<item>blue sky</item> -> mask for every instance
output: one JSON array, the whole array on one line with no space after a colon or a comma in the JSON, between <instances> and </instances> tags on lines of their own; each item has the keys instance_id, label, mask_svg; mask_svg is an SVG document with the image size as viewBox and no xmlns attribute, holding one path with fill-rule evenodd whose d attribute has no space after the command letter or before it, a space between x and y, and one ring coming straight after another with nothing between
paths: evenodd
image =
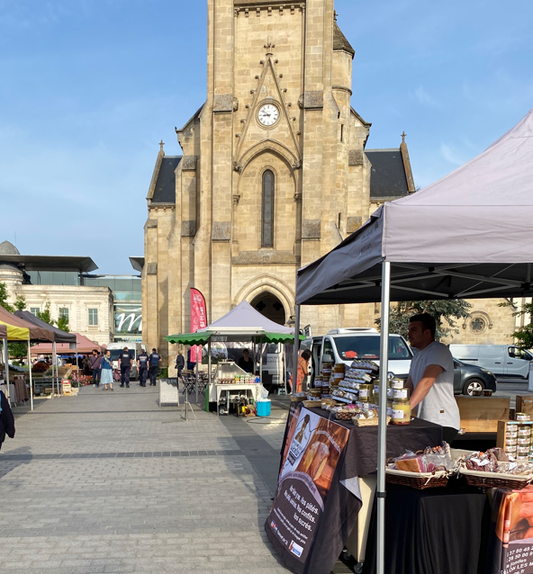
<instances>
[{"instance_id":1,"label":"blue sky","mask_svg":"<svg viewBox=\"0 0 533 574\"><path fill-rule=\"evenodd\" d=\"M168 155L181 154L173 126L181 127L204 101L206 90L206 0L0 0L0 201L2 220L0 239L15 242L22 254L90 255L103 273L132 274L128 256L143 254L143 228L147 213L145 200L161 138ZM406 131L416 186L425 187L474 157L521 119L533 105L533 44L529 25L533 19L533 2L517 0L504 4L493 0L439 3L415 0L382 0L378 2L336 0L339 24L355 49L352 105L365 120L373 123L367 148L399 147L401 131Z\"/></svg>"}]
</instances>

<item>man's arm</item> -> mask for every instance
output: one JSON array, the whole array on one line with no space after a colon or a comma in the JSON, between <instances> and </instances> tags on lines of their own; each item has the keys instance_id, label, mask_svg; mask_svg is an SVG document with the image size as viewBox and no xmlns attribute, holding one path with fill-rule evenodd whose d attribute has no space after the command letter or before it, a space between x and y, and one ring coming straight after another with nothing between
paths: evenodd
<instances>
[{"instance_id":1,"label":"man's arm","mask_svg":"<svg viewBox=\"0 0 533 574\"><path fill-rule=\"evenodd\" d=\"M438 376L442 373L444 369L440 365L428 365L425 369L421 378L413 392L410 400L412 410L426 397ZM408 383L409 385L410 378L409 376Z\"/></svg>"},{"instance_id":2,"label":"man's arm","mask_svg":"<svg viewBox=\"0 0 533 574\"><path fill-rule=\"evenodd\" d=\"M408 388L410 391L410 395L412 396L414 389L414 387L411 376L409 375L405 384L405 388Z\"/></svg>"}]
</instances>

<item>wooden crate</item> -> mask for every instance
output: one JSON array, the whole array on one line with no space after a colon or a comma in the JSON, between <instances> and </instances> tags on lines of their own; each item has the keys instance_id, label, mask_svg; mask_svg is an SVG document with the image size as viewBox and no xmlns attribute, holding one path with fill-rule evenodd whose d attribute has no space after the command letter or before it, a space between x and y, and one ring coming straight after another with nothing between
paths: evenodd
<instances>
[{"instance_id":1,"label":"wooden crate","mask_svg":"<svg viewBox=\"0 0 533 574\"><path fill-rule=\"evenodd\" d=\"M515 409L517 413L523 413L530 414L533 420L533 396L522 396L516 395L516 407Z\"/></svg>"},{"instance_id":2,"label":"wooden crate","mask_svg":"<svg viewBox=\"0 0 533 574\"><path fill-rule=\"evenodd\" d=\"M501 420L509 420L510 408L510 399L501 397L475 397L457 396L456 400L459 408L461 421L460 424L467 432L490 432L497 433L498 429L498 422Z\"/></svg>"}]
</instances>

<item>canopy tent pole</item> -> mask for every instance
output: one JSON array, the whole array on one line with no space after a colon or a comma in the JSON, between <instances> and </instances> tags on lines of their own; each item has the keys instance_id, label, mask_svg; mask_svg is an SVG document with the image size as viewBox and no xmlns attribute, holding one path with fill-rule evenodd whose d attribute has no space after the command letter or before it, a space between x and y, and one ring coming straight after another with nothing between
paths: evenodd
<instances>
[{"instance_id":1,"label":"canopy tent pole","mask_svg":"<svg viewBox=\"0 0 533 574\"><path fill-rule=\"evenodd\" d=\"M377 549L376 574L385 574L385 507L386 485L385 481L386 457L387 406L388 355L389 343L390 293L391 271L390 262L384 261L382 265L381 325L380 361L379 406L377 476Z\"/></svg>"},{"instance_id":2,"label":"canopy tent pole","mask_svg":"<svg viewBox=\"0 0 533 574\"><path fill-rule=\"evenodd\" d=\"M76 339L75 347L76 365L76 376L78 392L79 394L80 386L80 374L79 376L80 367L78 353L77 337Z\"/></svg>"},{"instance_id":3,"label":"canopy tent pole","mask_svg":"<svg viewBox=\"0 0 533 574\"><path fill-rule=\"evenodd\" d=\"M293 369L292 378L293 382L292 387L292 395L296 395L297 377L297 370L299 354L299 341L300 319L300 305L295 305L295 324L294 341L293 354L294 352L293 361Z\"/></svg>"},{"instance_id":4,"label":"canopy tent pole","mask_svg":"<svg viewBox=\"0 0 533 574\"><path fill-rule=\"evenodd\" d=\"M198 404L198 385L199 367L198 360L197 360L196 365L196 377L195 384L196 400L196 404ZM197 359L198 359L198 350L197 352Z\"/></svg>"},{"instance_id":5,"label":"canopy tent pole","mask_svg":"<svg viewBox=\"0 0 533 574\"><path fill-rule=\"evenodd\" d=\"M261 384L263 384L262 370L263 362L262 360L263 356L263 337L260 337L260 344L259 363L259 375Z\"/></svg>"},{"instance_id":6,"label":"canopy tent pole","mask_svg":"<svg viewBox=\"0 0 533 574\"><path fill-rule=\"evenodd\" d=\"M7 386L7 397L9 403L10 401L10 395L9 372L9 365L8 360L9 358L8 343L7 339L3 339L3 346L5 361L4 359L5 365L6 384Z\"/></svg>"},{"instance_id":7,"label":"canopy tent pole","mask_svg":"<svg viewBox=\"0 0 533 574\"><path fill-rule=\"evenodd\" d=\"M51 398L54 398L54 392L56 381L56 375L55 377L57 365L56 350L56 345L55 341L53 341L52 346L52 393ZM58 393L59 395L59 391L58 389Z\"/></svg>"},{"instance_id":8,"label":"canopy tent pole","mask_svg":"<svg viewBox=\"0 0 533 574\"><path fill-rule=\"evenodd\" d=\"M28 355L28 367L29 371L30 387L30 410L33 411L34 409L34 391L33 387L32 370L31 357L30 346L30 342L28 339L27 343Z\"/></svg>"},{"instance_id":9,"label":"canopy tent pole","mask_svg":"<svg viewBox=\"0 0 533 574\"><path fill-rule=\"evenodd\" d=\"M210 336L208 343L208 380L210 386L212 381L211 372L211 338Z\"/></svg>"}]
</instances>

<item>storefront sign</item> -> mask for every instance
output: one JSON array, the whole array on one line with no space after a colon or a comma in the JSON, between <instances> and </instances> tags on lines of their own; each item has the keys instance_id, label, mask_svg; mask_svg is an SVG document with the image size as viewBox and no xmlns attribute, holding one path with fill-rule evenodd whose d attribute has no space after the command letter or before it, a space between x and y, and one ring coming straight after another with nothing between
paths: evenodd
<instances>
[{"instance_id":1,"label":"storefront sign","mask_svg":"<svg viewBox=\"0 0 533 574\"><path fill-rule=\"evenodd\" d=\"M324 512L325 502L329 492L338 462L349 437L349 430L305 408L292 410L288 429L278 482L278 487L272 509L266 523L265 528L270 530L281 547L302 565L302 571L311 551L318 526Z\"/></svg>"}]
</instances>

